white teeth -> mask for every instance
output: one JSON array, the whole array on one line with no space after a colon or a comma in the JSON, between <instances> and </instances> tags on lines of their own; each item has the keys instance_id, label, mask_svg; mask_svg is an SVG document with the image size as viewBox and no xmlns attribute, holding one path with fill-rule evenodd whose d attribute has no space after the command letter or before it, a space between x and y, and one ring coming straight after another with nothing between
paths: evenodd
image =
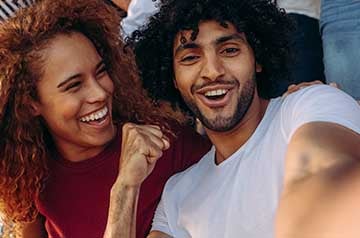
<instances>
[{"instance_id":1,"label":"white teeth","mask_svg":"<svg viewBox=\"0 0 360 238\"><path fill-rule=\"evenodd\" d=\"M107 115L108 109L109 108L105 107L104 108L98 111L93 113L90 115L80 118L80 121L85 122L87 122L97 120L102 118Z\"/></svg>"},{"instance_id":2,"label":"white teeth","mask_svg":"<svg viewBox=\"0 0 360 238\"><path fill-rule=\"evenodd\" d=\"M219 96L223 95L227 93L227 90L223 89L217 89L219 90L214 90L206 92L205 95L206 96Z\"/></svg>"}]
</instances>

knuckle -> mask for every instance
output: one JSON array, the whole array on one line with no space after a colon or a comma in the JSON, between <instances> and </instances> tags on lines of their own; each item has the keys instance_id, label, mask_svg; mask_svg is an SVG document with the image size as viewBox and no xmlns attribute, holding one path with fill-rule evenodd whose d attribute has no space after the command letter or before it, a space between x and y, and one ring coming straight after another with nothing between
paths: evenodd
<instances>
[{"instance_id":1,"label":"knuckle","mask_svg":"<svg viewBox=\"0 0 360 238\"><path fill-rule=\"evenodd\" d=\"M156 159L160 158L163 154L162 150L158 149L153 149L152 153L153 157L157 158Z\"/></svg>"},{"instance_id":2,"label":"knuckle","mask_svg":"<svg viewBox=\"0 0 360 238\"><path fill-rule=\"evenodd\" d=\"M135 124L131 123L127 122L129 123L125 123L122 128L123 131L127 131L133 128L134 128L134 125Z\"/></svg>"},{"instance_id":3,"label":"knuckle","mask_svg":"<svg viewBox=\"0 0 360 238\"><path fill-rule=\"evenodd\" d=\"M138 146L144 146L146 145L145 140L142 136L136 136L134 139L134 144Z\"/></svg>"}]
</instances>

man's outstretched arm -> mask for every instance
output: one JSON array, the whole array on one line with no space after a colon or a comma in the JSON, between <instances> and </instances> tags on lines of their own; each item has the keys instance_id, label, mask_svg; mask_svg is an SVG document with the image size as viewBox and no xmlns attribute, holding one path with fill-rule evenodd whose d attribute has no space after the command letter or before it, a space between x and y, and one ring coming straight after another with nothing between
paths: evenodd
<instances>
[{"instance_id":1,"label":"man's outstretched arm","mask_svg":"<svg viewBox=\"0 0 360 238\"><path fill-rule=\"evenodd\" d=\"M276 238L316 238L339 237L356 238L360 237L360 205L358 201L360 196L360 135L354 131L333 123L319 122L313 122L304 125L297 130L290 141L286 158L284 191L279 205L276 222Z\"/></svg>"}]
</instances>

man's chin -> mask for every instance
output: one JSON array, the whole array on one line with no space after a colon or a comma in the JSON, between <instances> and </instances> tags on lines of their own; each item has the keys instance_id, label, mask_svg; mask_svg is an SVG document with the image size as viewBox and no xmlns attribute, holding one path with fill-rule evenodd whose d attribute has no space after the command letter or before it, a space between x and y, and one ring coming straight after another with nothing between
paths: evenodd
<instances>
[{"instance_id":1,"label":"man's chin","mask_svg":"<svg viewBox=\"0 0 360 238\"><path fill-rule=\"evenodd\" d=\"M199 119L205 128L212 131L219 132L225 132L230 131L235 128L238 123L238 121L234 121L234 117L232 115L231 117L223 118L218 118L220 117L213 119L203 118L199 118Z\"/></svg>"}]
</instances>

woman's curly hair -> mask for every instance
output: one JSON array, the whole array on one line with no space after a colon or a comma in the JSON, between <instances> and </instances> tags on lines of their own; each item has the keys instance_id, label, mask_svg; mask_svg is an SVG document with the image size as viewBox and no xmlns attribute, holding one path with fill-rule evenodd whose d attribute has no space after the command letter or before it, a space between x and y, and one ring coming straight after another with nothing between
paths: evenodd
<instances>
[{"instance_id":1,"label":"woman's curly hair","mask_svg":"<svg viewBox=\"0 0 360 238\"><path fill-rule=\"evenodd\" d=\"M34 202L41 192L48 174L47 169L47 161L54 146L48 131L41 118L33 116L30 103L38 98L36 87L37 83L42 76L43 60L40 53L57 34L70 34L74 32L80 32L90 39L103 59L108 68L108 72L114 83L113 108L113 118L119 125L123 122L149 123L162 124L166 118L181 119L178 115L172 113L169 107L155 107L153 102L147 97L138 78L133 53L124 51L124 44L119 36L120 29L119 24L121 18L115 9L106 4L101 0L42 0L32 6L20 11L16 17L0 25L0 150L0 209L7 219L16 222L32 221L38 212Z\"/></svg>"},{"instance_id":2,"label":"woman's curly hair","mask_svg":"<svg viewBox=\"0 0 360 238\"><path fill-rule=\"evenodd\" d=\"M290 45L289 40L290 35L294 28L293 24L283 10L279 10L271 0L161 0L160 11L151 17L148 24L132 34L127 40L129 45L134 48L137 63L144 86L148 91L151 97L168 101L174 105L178 105L187 112L188 110L173 83L174 76L173 65L173 46L175 37L180 31L187 30L193 31L191 40L195 40L198 33L198 26L201 21L215 20L225 27L230 23L234 25L239 32L244 32L250 45L254 51L256 60L263 68L262 72L257 75L257 86L259 95L264 98L274 97L271 92L279 80L288 80L289 74Z\"/></svg>"}]
</instances>

